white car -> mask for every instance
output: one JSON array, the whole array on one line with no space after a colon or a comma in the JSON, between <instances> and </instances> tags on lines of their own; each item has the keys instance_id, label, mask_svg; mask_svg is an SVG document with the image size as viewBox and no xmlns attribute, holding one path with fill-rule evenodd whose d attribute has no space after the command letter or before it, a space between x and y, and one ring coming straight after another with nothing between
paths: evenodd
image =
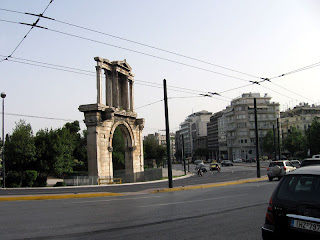
<instances>
[{"instance_id":1,"label":"white car","mask_svg":"<svg viewBox=\"0 0 320 240\"><path fill-rule=\"evenodd\" d=\"M267 173L269 180L270 181L271 181L276 177L280 180L283 176L289 172L293 171L297 168L293 166L289 160L279 160L281 161L276 161L270 162L269 166L267 169Z\"/></svg>"},{"instance_id":2,"label":"white car","mask_svg":"<svg viewBox=\"0 0 320 240\"><path fill-rule=\"evenodd\" d=\"M242 159L240 158L236 158L238 159L234 159L233 162L238 163L242 163Z\"/></svg>"}]
</instances>

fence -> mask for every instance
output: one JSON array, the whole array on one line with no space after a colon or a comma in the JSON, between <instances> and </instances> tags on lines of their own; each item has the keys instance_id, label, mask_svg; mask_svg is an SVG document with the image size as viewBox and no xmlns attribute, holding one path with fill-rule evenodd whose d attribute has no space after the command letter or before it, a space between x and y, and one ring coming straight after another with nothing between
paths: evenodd
<instances>
[{"instance_id":1,"label":"fence","mask_svg":"<svg viewBox=\"0 0 320 240\"><path fill-rule=\"evenodd\" d=\"M65 182L67 186L76 186L93 185L97 185L98 183L98 177L94 176L69 176L65 178L64 181Z\"/></svg>"},{"instance_id":2,"label":"fence","mask_svg":"<svg viewBox=\"0 0 320 240\"><path fill-rule=\"evenodd\" d=\"M125 170L118 170L114 171L114 178L102 177L99 180L98 177L86 176L69 176L64 179L64 183L65 182L67 186L76 186L106 184L119 184L123 183L142 182L157 180L160 180L162 177L162 168L155 168L153 169L147 169L143 172L139 172L131 174L127 174L126 175Z\"/></svg>"}]
</instances>

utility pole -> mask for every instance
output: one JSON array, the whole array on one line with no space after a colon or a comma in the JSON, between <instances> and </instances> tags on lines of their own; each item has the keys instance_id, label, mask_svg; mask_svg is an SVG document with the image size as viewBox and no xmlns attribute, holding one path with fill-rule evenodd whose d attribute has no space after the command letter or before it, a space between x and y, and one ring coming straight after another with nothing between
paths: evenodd
<instances>
[{"instance_id":1,"label":"utility pole","mask_svg":"<svg viewBox=\"0 0 320 240\"><path fill-rule=\"evenodd\" d=\"M255 123L255 129L256 145L256 152L257 168L257 176L259 179L261 175L260 174L260 167L259 150L258 130L257 119L257 113L256 98L254 98L254 107Z\"/></svg>"},{"instance_id":2,"label":"utility pole","mask_svg":"<svg viewBox=\"0 0 320 240\"><path fill-rule=\"evenodd\" d=\"M279 122L279 118L277 118L277 126L278 140L278 152L279 160L281 160L281 155L280 140L280 131L279 127L280 129Z\"/></svg>"},{"instance_id":3,"label":"utility pole","mask_svg":"<svg viewBox=\"0 0 320 240\"><path fill-rule=\"evenodd\" d=\"M274 155L274 159L277 160L276 158L277 154L276 141L276 136L275 127L273 124L273 134L274 140L273 138L274 144L273 143Z\"/></svg>"},{"instance_id":4,"label":"utility pole","mask_svg":"<svg viewBox=\"0 0 320 240\"><path fill-rule=\"evenodd\" d=\"M173 188L172 177L172 166L171 162L170 145L170 138L169 123L168 110L167 93L166 79L163 80L164 92L164 101L165 113L166 131L167 152L168 170L169 188Z\"/></svg>"},{"instance_id":5,"label":"utility pole","mask_svg":"<svg viewBox=\"0 0 320 240\"><path fill-rule=\"evenodd\" d=\"M2 157L3 173L3 187L4 189L6 185L5 182L6 175L5 174L5 165L4 148L4 140L5 142L4 137L4 100L6 96L7 95L3 92L1 92L2 104Z\"/></svg>"},{"instance_id":6,"label":"utility pole","mask_svg":"<svg viewBox=\"0 0 320 240\"><path fill-rule=\"evenodd\" d=\"M181 137L182 135L182 157L184 164L184 172L186 176L186 162L184 152L184 137L182 133Z\"/></svg>"}]
</instances>

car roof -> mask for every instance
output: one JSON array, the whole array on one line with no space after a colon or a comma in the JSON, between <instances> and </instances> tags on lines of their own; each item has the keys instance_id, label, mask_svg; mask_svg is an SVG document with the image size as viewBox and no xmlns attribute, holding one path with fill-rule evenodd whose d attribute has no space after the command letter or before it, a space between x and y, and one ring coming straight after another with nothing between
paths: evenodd
<instances>
[{"instance_id":1,"label":"car roof","mask_svg":"<svg viewBox=\"0 0 320 240\"><path fill-rule=\"evenodd\" d=\"M308 166L302 167L293 171L287 174L289 175L306 174L316 175L320 175L320 165L310 165L312 166Z\"/></svg>"}]
</instances>

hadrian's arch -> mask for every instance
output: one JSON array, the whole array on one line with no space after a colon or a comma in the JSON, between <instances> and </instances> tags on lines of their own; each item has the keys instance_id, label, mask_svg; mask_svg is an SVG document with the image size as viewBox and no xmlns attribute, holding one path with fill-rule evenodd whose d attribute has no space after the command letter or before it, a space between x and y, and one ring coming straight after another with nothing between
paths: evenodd
<instances>
[{"instance_id":1,"label":"hadrian's arch","mask_svg":"<svg viewBox=\"0 0 320 240\"><path fill-rule=\"evenodd\" d=\"M144 119L138 119L137 115L134 111L134 103L133 90L134 76L131 72L131 68L126 61L111 61L97 57L94 59L97 63L96 69L97 75L97 103L94 104L80 105L79 110L84 113L85 120L84 121L87 127L87 134L88 170L90 177L105 178L113 178L112 147L113 136L116 128L119 127L125 139L125 170L126 174L132 174L144 171L144 162L143 151L142 132L144 125ZM105 81L105 98L103 101L102 86L103 78ZM104 76L102 79L102 69L104 72Z\"/></svg>"}]
</instances>

